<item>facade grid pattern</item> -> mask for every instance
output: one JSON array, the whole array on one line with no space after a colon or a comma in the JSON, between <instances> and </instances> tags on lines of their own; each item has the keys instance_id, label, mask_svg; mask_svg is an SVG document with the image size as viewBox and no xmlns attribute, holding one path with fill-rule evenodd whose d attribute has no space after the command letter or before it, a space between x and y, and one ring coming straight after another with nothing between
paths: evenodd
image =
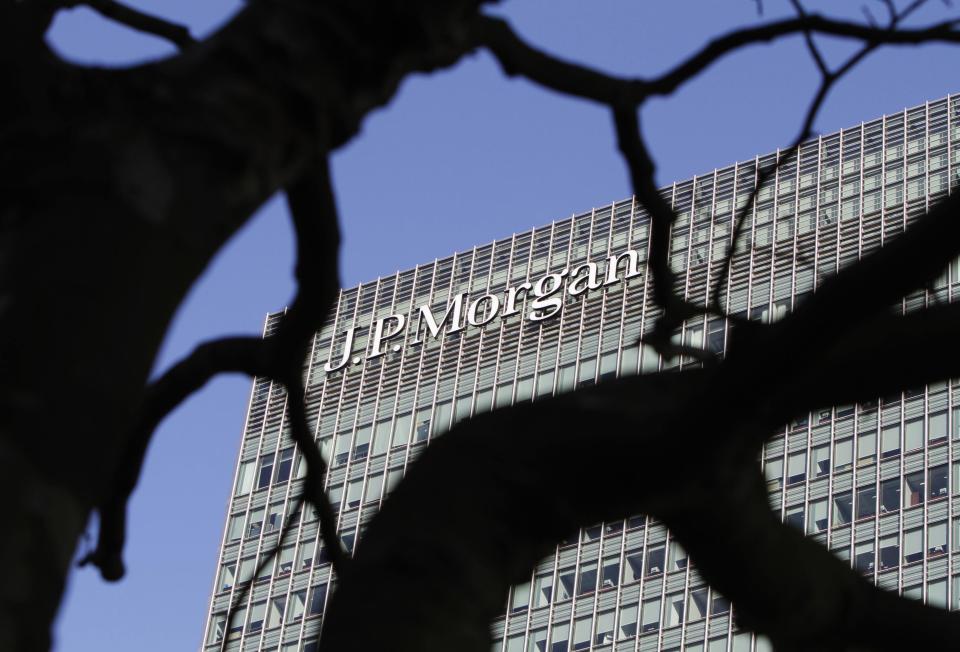
<instances>
[{"instance_id":1,"label":"facade grid pattern","mask_svg":"<svg viewBox=\"0 0 960 652\"><path fill-rule=\"evenodd\" d=\"M650 219L631 199L341 291L331 321L317 334L307 369L307 411L330 469L326 480L344 545L350 550L381 502L425 445L460 420L492 408L572 390L608 377L697 365L689 359L664 360L636 341L658 315L650 300L645 268ZM780 166L760 192L737 248L722 300L729 314L765 322L783 318L826 278L897 235L960 182L960 96L952 96L807 142L791 160L781 161L777 152L663 188L678 215L671 234L670 262L680 291L691 301L706 303L730 244L733 213L744 205L762 169ZM948 608L960 606L960 382L945 382L867 403L820 410L785 426L766 446L762 457L773 509L886 589ZM584 529L536 567L529 581L510 590L503 615L493 625L496 652L565 652L569 650L748 652L770 649L765 640L736 630L729 601L707 587L662 523L641 516ZM292 513L305 470L289 437L283 388L259 377L253 384L202 649L226 650L311 651L333 581L313 510ZM722 318L688 319L675 338L722 354L727 324ZM960 265L953 263L930 289L905 296L899 309L909 312L960 294ZM568 290L578 268L584 275L580 293L559 290L560 308L547 318L536 304L541 279L562 272ZM281 526L296 518L294 534L262 577L250 577L259 560L276 546ZM223 615L244 584L254 582L230 633ZM422 305L449 319L435 338L421 329ZM398 326L397 314L410 326L379 342L372 323ZM268 316L263 334L274 330L281 314ZM639 273L630 273L628 250L635 252Z\"/></svg>"}]
</instances>

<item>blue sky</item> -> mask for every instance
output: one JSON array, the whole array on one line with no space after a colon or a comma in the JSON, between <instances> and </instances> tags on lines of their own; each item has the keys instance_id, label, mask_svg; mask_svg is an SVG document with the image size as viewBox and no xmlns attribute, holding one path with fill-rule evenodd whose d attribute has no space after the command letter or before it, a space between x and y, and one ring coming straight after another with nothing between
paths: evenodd
<instances>
[{"instance_id":1,"label":"blue sky","mask_svg":"<svg viewBox=\"0 0 960 652\"><path fill-rule=\"evenodd\" d=\"M615 148L608 112L596 106L541 90L524 81L504 79L490 56L478 53L448 72L407 79L393 103L369 116L359 137L333 157L333 170L344 235L340 269L343 284L352 285L629 196L627 176ZM133 502L127 551L128 576L118 584L104 584L92 570L74 572L54 632L56 651L196 650L200 642L250 385L249 380L234 376L217 379L173 414L157 433ZM721 62L673 98L653 102L641 116L664 184L771 151L792 141L818 77L798 37L770 46L754 46ZM498 8L527 39L554 53L623 74L652 75L667 68L717 33L758 20L754 0L511 0ZM181 308L158 361L161 370L204 339L224 334L259 333L266 313L282 308L292 295L293 240L282 199L270 200L214 261ZM816 129L825 133L960 90L956 76L960 49L930 45L920 49L893 49L874 55L832 93ZM170 54L167 44L105 23L85 9L62 13L48 37L62 55L85 63L117 65ZM240 6L230 0L140 0L131 4L190 25L196 35L206 35ZM934 19L960 13L933 1L917 19ZM766 19L788 13L787 1L765 1ZM879 16L880 1L846 3L855 18L865 3ZM849 48L824 40L834 59ZM810 3L811 8L828 8L835 3Z\"/></svg>"}]
</instances>

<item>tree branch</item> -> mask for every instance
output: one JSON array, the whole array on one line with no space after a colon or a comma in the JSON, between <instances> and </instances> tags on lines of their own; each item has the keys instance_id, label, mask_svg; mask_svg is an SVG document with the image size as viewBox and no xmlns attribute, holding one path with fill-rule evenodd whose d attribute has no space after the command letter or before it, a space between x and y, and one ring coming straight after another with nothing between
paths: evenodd
<instances>
[{"instance_id":1,"label":"tree branch","mask_svg":"<svg viewBox=\"0 0 960 652\"><path fill-rule=\"evenodd\" d=\"M185 26L177 24L128 6L114 0L70 0L67 6L86 5L104 17L135 30L161 38L170 42L182 50L196 43L189 31Z\"/></svg>"}]
</instances>

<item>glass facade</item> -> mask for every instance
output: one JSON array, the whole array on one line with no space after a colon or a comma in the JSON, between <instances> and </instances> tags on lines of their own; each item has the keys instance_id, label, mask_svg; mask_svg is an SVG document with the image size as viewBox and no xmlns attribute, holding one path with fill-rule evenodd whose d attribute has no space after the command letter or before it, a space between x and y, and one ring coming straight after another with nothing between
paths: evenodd
<instances>
[{"instance_id":1,"label":"glass facade","mask_svg":"<svg viewBox=\"0 0 960 652\"><path fill-rule=\"evenodd\" d=\"M417 453L456 422L492 408L572 390L612 376L681 368L698 363L680 358L666 360L635 342L656 317L645 270L650 222L642 209L629 199L340 292L332 320L317 334L307 370L307 411L330 468L326 482L338 516L339 533L349 550ZM936 605L960 609L960 425L960 383L946 382L864 403L820 410L785 426L765 447L763 458L772 509L884 588ZM824 279L901 232L960 181L960 95L933 102L810 141L772 175L760 192L736 251L722 303L730 314L766 322L783 318ZM729 601L707 587L661 523L639 516L586 529L562 544L504 599L504 615L492 624L497 652L563 652L570 650L741 652L770 649L765 640L736 630ZM282 387L258 378L253 386L202 649L218 650L229 633L229 650L312 650L331 585L330 563L318 539L317 517L307 508L270 569L252 578L258 559L274 548L306 471L289 438ZM779 154L770 154L663 188L679 216L671 235L670 261L680 290L691 301L705 303L730 245L733 214L745 204L761 169L777 165ZM726 320L704 317L688 320L676 339L722 354ZM931 288L904 297L901 309L909 312L960 293L960 266L952 264ZM245 581L254 584L230 632L226 632L225 612ZM281 315L269 316L264 333L274 329Z\"/></svg>"}]
</instances>

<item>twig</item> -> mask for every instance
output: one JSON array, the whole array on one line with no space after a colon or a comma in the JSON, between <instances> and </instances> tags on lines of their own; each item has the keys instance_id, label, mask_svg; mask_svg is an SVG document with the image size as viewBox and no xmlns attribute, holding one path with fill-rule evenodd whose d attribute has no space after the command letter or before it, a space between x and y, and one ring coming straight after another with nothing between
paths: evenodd
<instances>
[{"instance_id":1,"label":"twig","mask_svg":"<svg viewBox=\"0 0 960 652\"><path fill-rule=\"evenodd\" d=\"M71 7L79 5L86 5L103 16L137 31L152 35L169 41L182 50L196 43L187 27L152 15L112 0L70 0L66 6Z\"/></svg>"}]
</instances>

